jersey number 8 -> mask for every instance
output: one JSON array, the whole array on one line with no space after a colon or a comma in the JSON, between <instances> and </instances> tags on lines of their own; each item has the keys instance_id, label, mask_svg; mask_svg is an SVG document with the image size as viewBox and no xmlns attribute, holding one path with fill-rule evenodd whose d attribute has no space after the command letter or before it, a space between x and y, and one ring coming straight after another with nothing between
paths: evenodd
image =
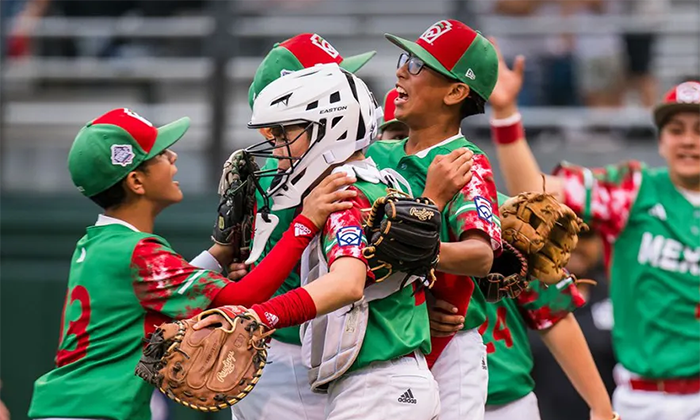
<instances>
[{"instance_id":1,"label":"jersey number 8","mask_svg":"<svg viewBox=\"0 0 700 420\"><path fill-rule=\"evenodd\" d=\"M81 359L86 356L90 339L87 330L89 324L91 312L89 293L85 287L79 285L73 288L70 294L70 302L68 302L68 296L67 296L61 323L61 342L56 357L56 366L59 367L72 363ZM63 330L66 314L72 304L77 301L79 302L81 311L80 316L77 320L69 322L68 329L64 337ZM62 347L67 344L67 340L70 335L75 335L77 338L77 343L74 350L68 350Z\"/></svg>"}]
</instances>

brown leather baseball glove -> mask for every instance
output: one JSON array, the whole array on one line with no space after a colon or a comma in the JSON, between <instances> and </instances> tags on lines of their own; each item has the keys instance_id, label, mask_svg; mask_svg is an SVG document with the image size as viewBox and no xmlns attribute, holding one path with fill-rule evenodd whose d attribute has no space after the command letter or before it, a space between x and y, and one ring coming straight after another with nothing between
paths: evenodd
<instances>
[{"instance_id":1,"label":"brown leather baseball glove","mask_svg":"<svg viewBox=\"0 0 700 420\"><path fill-rule=\"evenodd\" d=\"M213 412L230 407L245 397L257 383L266 364L267 354L266 339L275 330L269 330L261 323L254 312L248 312L242 307L227 306L206 311L196 317L161 325L151 336L134 373L156 387L164 394L178 403L190 408L204 412ZM197 330L192 327L201 319L212 314L220 314L227 321Z\"/></svg>"},{"instance_id":2,"label":"brown leather baseball glove","mask_svg":"<svg viewBox=\"0 0 700 420\"><path fill-rule=\"evenodd\" d=\"M507 242L502 242L503 249L501 253L494 261L489 274L483 278L475 278L477 284L488 302L497 302L504 298L508 298L512 299L516 298L526 289L529 284L530 280L528 273L528 265L526 259L520 252Z\"/></svg>"},{"instance_id":3,"label":"brown leather baseball glove","mask_svg":"<svg viewBox=\"0 0 700 420\"><path fill-rule=\"evenodd\" d=\"M577 245L579 232L589 229L587 225L567 206L557 201L551 194L530 192L520 194L508 200L499 207L501 217L502 239L512 245L528 259L529 274L547 284L555 284L567 276L564 268L568 264L572 251Z\"/></svg>"}]
</instances>

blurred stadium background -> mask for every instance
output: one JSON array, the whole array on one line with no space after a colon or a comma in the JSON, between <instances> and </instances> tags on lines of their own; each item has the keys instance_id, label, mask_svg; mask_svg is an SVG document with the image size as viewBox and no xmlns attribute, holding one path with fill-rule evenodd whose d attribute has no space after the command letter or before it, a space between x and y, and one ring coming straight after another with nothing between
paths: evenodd
<instances>
[{"instance_id":1,"label":"blurred stadium background","mask_svg":"<svg viewBox=\"0 0 700 420\"><path fill-rule=\"evenodd\" d=\"M448 17L459 19L488 35L497 37L507 58L524 53L528 59L526 87L521 103L528 135L540 164L548 170L564 159L593 167L631 158L661 165L648 107L675 83L700 74L700 6L697 0L103 0L2 0L2 88L0 94L1 303L0 307L2 400L8 405L14 419L25 419L34 379L52 367L70 255L85 226L92 224L99 209L80 196L72 185L64 163L73 138L85 122L114 107L130 107L158 125L185 115L192 117L193 127L177 146L180 183L185 194L185 202L165 212L156 229L189 259L207 245L220 167L228 154L257 140L257 133L246 128L250 112L247 102L248 87L258 63L273 44L301 32L317 32L345 56L375 49L379 54L359 73L380 100L393 85L398 50L383 38L385 31L414 40L433 22ZM491 149L487 116L467 118L463 126L464 134L489 153ZM229 418L229 412L207 416L175 408L170 418Z\"/></svg>"}]
</instances>

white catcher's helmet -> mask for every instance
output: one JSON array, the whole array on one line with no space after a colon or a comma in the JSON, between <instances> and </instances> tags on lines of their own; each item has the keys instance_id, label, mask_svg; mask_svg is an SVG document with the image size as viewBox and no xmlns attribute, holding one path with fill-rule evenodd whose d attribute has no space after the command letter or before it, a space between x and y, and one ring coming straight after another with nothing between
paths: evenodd
<instances>
[{"instance_id":1,"label":"white catcher's helmet","mask_svg":"<svg viewBox=\"0 0 700 420\"><path fill-rule=\"evenodd\" d=\"M299 206L303 195L310 186L332 166L343 163L356 151L366 148L375 137L381 112L373 95L361 79L332 63L320 65L294 72L279 78L262 90L254 102L252 119L247 126L252 129L271 127L282 127L299 124L307 127L310 141L308 150L299 158L290 158L271 156L275 148L287 147L287 156L291 155L289 145L298 139L286 139L286 143L274 145L267 141L254 145L246 150L255 156L273 157L280 160L289 159L291 164L289 169L283 172L271 171L258 171L256 177L275 176L270 188L264 192L265 198L273 200L272 210L278 210Z\"/></svg>"}]
</instances>

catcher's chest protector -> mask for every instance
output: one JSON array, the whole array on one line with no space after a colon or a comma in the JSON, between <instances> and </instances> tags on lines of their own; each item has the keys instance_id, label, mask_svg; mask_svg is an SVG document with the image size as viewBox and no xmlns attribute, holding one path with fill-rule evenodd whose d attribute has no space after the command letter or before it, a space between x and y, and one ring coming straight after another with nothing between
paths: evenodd
<instances>
[{"instance_id":1,"label":"catcher's chest protector","mask_svg":"<svg viewBox=\"0 0 700 420\"><path fill-rule=\"evenodd\" d=\"M368 286L365 290L365 296L359 301L317 318L302 325L300 331L302 346L302 361L309 370L308 377L313 392L326 393L330 382L340 377L349 370L357 358L362 347L368 323L369 309L369 302L384 298L398 291L405 277L405 273L395 273L384 281ZM314 281L329 272L319 234L311 242L302 255L300 275L302 286ZM381 182L383 178L373 165L357 170L351 165L345 165L337 170L354 173L358 180L355 186L363 192L371 202L386 194L386 185ZM412 276L404 285L405 288L419 277Z\"/></svg>"}]
</instances>

